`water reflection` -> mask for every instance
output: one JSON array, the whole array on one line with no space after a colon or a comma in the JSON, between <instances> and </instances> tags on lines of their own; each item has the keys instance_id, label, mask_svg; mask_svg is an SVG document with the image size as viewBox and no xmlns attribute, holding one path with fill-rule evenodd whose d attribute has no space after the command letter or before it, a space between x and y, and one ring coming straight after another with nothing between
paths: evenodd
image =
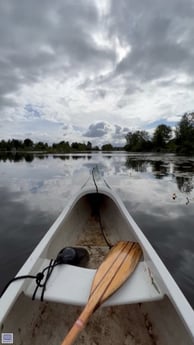
<instances>
[{"instance_id":1,"label":"water reflection","mask_svg":"<svg viewBox=\"0 0 194 345\"><path fill-rule=\"evenodd\" d=\"M55 159L68 160L70 159L70 156L68 155L53 155L54 160Z\"/></svg>"},{"instance_id":2,"label":"water reflection","mask_svg":"<svg viewBox=\"0 0 194 345\"><path fill-rule=\"evenodd\" d=\"M193 234L194 214L194 158L178 157L171 155L138 154L136 155L123 152L108 154L98 152L94 154L72 154L56 155L28 154L0 155L0 217L1 221L0 232L0 257L2 264L0 268L0 289L2 289L5 282L13 276L55 219L65 206L69 198L86 180L90 171L97 165L109 184L119 193L127 208L160 256L193 306L194 306L194 238Z\"/></svg>"},{"instance_id":3,"label":"water reflection","mask_svg":"<svg viewBox=\"0 0 194 345\"><path fill-rule=\"evenodd\" d=\"M162 179L166 177L170 177L170 176L174 177L178 188L181 193L189 194L193 190L194 186L193 182L194 168L194 161L185 161L178 163L177 161L179 158L175 156L168 161L167 159L162 160L158 159L157 160L149 159L139 159L140 157L135 158L130 156L126 158L126 167L131 170L141 173L149 173L153 174L156 179Z\"/></svg>"},{"instance_id":4,"label":"water reflection","mask_svg":"<svg viewBox=\"0 0 194 345\"><path fill-rule=\"evenodd\" d=\"M165 176L168 176L170 170L170 166L167 164L166 166L163 161L155 161L157 162L152 161L151 164L153 173L156 178L161 179Z\"/></svg>"},{"instance_id":5,"label":"water reflection","mask_svg":"<svg viewBox=\"0 0 194 345\"><path fill-rule=\"evenodd\" d=\"M49 154L39 153L28 153L18 152L14 153L10 152L0 152L0 161L2 161L6 162L7 160L11 162L17 162L22 161L31 162L36 158L44 160L45 159L49 157ZM67 159L80 160L85 159L89 160L92 159L92 155L90 154L51 154L51 155L54 159L69 160ZM109 158L111 158L110 155Z\"/></svg>"},{"instance_id":6,"label":"water reflection","mask_svg":"<svg viewBox=\"0 0 194 345\"><path fill-rule=\"evenodd\" d=\"M126 167L129 169L139 172L144 172L148 171L150 165L149 161L144 160L140 160L132 159L129 157L127 157L126 162Z\"/></svg>"},{"instance_id":7,"label":"water reflection","mask_svg":"<svg viewBox=\"0 0 194 345\"><path fill-rule=\"evenodd\" d=\"M176 182L178 187L180 191L180 192L188 194L190 194L194 187L193 182L193 177L181 176L176 176Z\"/></svg>"},{"instance_id":8,"label":"water reflection","mask_svg":"<svg viewBox=\"0 0 194 345\"><path fill-rule=\"evenodd\" d=\"M18 153L20 152L15 153L7 152L9 153L1 152L0 153L0 161L2 161L6 162L7 160L11 162L19 162L24 160L28 162L32 162L34 159L34 154L30 153ZM44 160L44 158L46 157L42 156Z\"/></svg>"}]
</instances>

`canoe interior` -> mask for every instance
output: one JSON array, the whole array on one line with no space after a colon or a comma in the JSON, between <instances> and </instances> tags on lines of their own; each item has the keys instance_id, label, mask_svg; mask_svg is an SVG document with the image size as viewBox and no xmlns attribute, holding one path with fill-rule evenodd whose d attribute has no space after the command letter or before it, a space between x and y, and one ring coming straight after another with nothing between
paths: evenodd
<instances>
[{"instance_id":1,"label":"canoe interior","mask_svg":"<svg viewBox=\"0 0 194 345\"><path fill-rule=\"evenodd\" d=\"M74 344L96 345L100 344L131 345L173 345L171 344L190 345L193 343L177 314L169 299L166 297L160 301L131 304L127 305L110 307L102 307L94 313L88 324ZM113 244L120 240L136 240L132 230L128 223L114 203L109 197L103 194L91 193L81 198L68 213L54 235L52 240L42 253L42 258L55 258L58 252L65 246L81 246L87 248L90 255L90 259L87 266L91 268L97 268L102 261L109 249L105 240L102 234L102 227L109 242ZM14 344L19 345L59 345L78 316L82 309L81 307L52 302L47 302L33 301L22 293L17 300L14 306L1 326L1 332L12 332L14 336ZM77 282L77 289L79 289L79 282Z\"/></svg>"},{"instance_id":2,"label":"canoe interior","mask_svg":"<svg viewBox=\"0 0 194 345\"><path fill-rule=\"evenodd\" d=\"M77 246L85 246L91 251L98 249L103 252L107 253L108 248L103 236L101 226L108 241L113 244L120 240L126 240L135 241L136 239L133 234L132 229L129 228L129 225L125 218L121 215L119 210L111 199L105 195L98 193L91 193L81 198L73 208L71 212L70 212L53 239L45 254L47 258L51 258L55 257L59 250L64 246L76 245ZM93 261L93 255L91 254L91 260L90 265ZM95 262L95 267L98 267L98 261ZM102 256L100 256L100 263L102 260ZM94 266L89 265L93 268Z\"/></svg>"}]
</instances>

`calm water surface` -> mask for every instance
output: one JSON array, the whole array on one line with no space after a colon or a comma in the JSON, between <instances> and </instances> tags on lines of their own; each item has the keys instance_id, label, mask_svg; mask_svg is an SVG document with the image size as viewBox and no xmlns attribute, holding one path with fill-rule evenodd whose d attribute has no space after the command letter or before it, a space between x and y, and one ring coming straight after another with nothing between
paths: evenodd
<instances>
[{"instance_id":1,"label":"calm water surface","mask_svg":"<svg viewBox=\"0 0 194 345\"><path fill-rule=\"evenodd\" d=\"M139 154L115 153L106 154L102 153L66 155L27 155L23 157L19 155L0 156L0 282L0 291L7 281L13 277L64 207L70 195L74 193L77 188L84 183L92 168L97 165L109 184L116 189L126 206L161 258L193 307L194 307L194 179L194 157L176 157L172 155Z\"/></svg>"}]
</instances>

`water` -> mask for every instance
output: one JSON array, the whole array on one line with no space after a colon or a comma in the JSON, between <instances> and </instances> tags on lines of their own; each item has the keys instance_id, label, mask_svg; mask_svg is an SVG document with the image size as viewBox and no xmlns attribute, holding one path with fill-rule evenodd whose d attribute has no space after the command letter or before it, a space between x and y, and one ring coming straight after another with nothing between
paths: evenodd
<instances>
[{"instance_id":1,"label":"water","mask_svg":"<svg viewBox=\"0 0 194 345\"><path fill-rule=\"evenodd\" d=\"M7 281L13 277L64 207L70 195L74 193L86 180L92 168L97 165L109 184L117 191L128 209L167 267L189 301L194 308L194 274L193 270L194 264L194 157L177 157L173 155L145 154L111 153L105 154L100 152L91 154L47 155L18 155L0 156L0 277L0 291Z\"/></svg>"}]
</instances>

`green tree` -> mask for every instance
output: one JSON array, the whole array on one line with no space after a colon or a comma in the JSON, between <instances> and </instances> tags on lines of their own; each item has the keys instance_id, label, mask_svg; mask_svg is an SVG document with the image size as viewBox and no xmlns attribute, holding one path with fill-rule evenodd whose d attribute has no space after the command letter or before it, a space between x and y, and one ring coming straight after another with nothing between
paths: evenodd
<instances>
[{"instance_id":1,"label":"green tree","mask_svg":"<svg viewBox=\"0 0 194 345\"><path fill-rule=\"evenodd\" d=\"M43 151L48 150L48 144L41 141L40 141L34 145L34 150L37 151Z\"/></svg>"},{"instance_id":2,"label":"green tree","mask_svg":"<svg viewBox=\"0 0 194 345\"><path fill-rule=\"evenodd\" d=\"M11 145L12 149L19 150L23 148L23 142L21 140L13 139L11 141Z\"/></svg>"},{"instance_id":3,"label":"green tree","mask_svg":"<svg viewBox=\"0 0 194 345\"><path fill-rule=\"evenodd\" d=\"M102 145L102 149L101 147L102 151L113 151L113 147L112 144L108 143L110 144L106 144Z\"/></svg>"},{"instance_id":4,"label":"green tree","mask_svg":"<svg viewBox=\"0 0 194 345\"><path fill-rule=\"evenodd\" d=\"M68 141L66 142L67 141L62 141L58 143L53 143L52 147L52 151L54 152L63 153L69 153L70 151L70 146Z\"/></svg>"},{"instance_id":5,"label":"green tree","mask_svg":"<svg viewBox=\"0 0 194 345\"><path fill-rule=\"evenodd\" d=\"M72 150L75 151L79 152L82 151L87 151L87 147L85 143L73 142L71 145Z\"/></svg>"},{"instance_id":6,"label":"green tree","mask_svg":"<svg viewBox=\"0 0 194 345\"><path fill-rule=\"evenodd\" d=\"M88 141L86 146L87 150L90 150L88 151L92 150L92 143Z\"/></svg>"},{"instance_id":7,"label":"green tree","mask_svg":"<svg viewBox=\"0 0 194 345\"><path fill-rule=\"evenodd\" d=\"M161 125L158 125L154 132L152 143L153 143L153 149L157 151L164 151L167 149L167 145L170 140L172 136L172 131L171 127L164 124L159 124Z\"/></svg>"},{"instance_id":8,"label":"green tree","mask_svg":"<svg viewBox=\"0 0 194 345\"><path fill-rule=\"evenodd\" d=\"M177 148L176 152L182 154L190 154L194 152L194 113L185 113L182 117L176 129L175 136L176 134L176 142Z\"/></svg>"},{"instance_id":9,"label":"green tree","mask_svg":"<svg viewBox=\"0 0 194 345\"><path fill-rule=\"evenodd\" d=\"M24 141L24 146L28 149L32 149L34 144L32 140L28 138L27 137Z\"/></svg>"},{"instance_id":10,"label":"green tree","mask_svg":"<svg viewBox=\"0 0 194 345\"><path fill-rule=\"evenodd\" d=\"M0 143L0 150L3 151L7 151L7 142L5 140L1 140Z\"/></svg>"},{"instance_id":11,"label":"green tree","mask_svg":"<svg viewBox=\"0 0 194 345\"><path fill-rule=\"evenodd\" d=\"M128 132L128 133L125 138L127 142L125 149L128 151L133 151L137 152L144 151L149 151L151 148L151 144L150 137L148 132L143 130L142 131L138 130L139 131L132 132Z\"/></svg>"}]
</instances>

